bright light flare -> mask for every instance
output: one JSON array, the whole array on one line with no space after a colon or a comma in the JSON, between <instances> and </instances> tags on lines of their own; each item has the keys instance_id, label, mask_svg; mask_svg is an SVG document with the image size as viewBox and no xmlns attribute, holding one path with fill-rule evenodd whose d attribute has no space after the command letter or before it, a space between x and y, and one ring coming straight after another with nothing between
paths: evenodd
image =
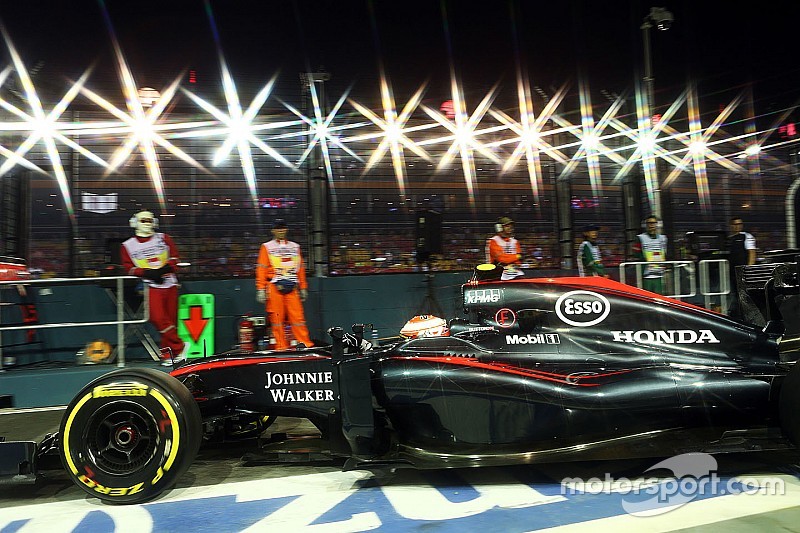
<instances>
[{"instance_id":1,"label":"bright light flare","mask_svg":"<svg viewBox=\"0 0 800 533\"><path fill-rule=\"evenodd\" d=\"M699 141L694 141L689 144L689 152L693 155L699 155L704 153L707 146L705 142Z\"/></svg>"},{"instance_id":2,"label":"bright light flare","mask_svg":"<svg viewBox=\"0 0 800 533\"><path fill-rule=\"evenodd\" d=\"M486 145L491 147L508 142L517 142L514 150L504 163L502 169L504 173L515 167L524 154L526 160L531 190L534 197L534 202L539 203L539 192L542 187L542 176L540 152L544 152L551 157L562 164L566 164L568 160L567 156L544 139L545 135L553 135L557 131L551 130L544 132L543 128L548 124L566 94L567 85L562 86L547 103L537 118L534 113L529 81L518 66L517 79L517 98L521 121L517 122L501 110L490 109L490 114L514 133L516 138Z\"/></svg>"},{"instance_id":3,"label":"bright light flare","mask_svg":"<svg viewBox=\"0 0 800 533\"><path fill-rule=\"evenodd\" d=\"M60 126L58 120L76 96L89 74L88 69L84 74L67 92L49 113L46 115L32 80L25 65L13 44L4 26L0 23L0 30L7 46L15 69L24 91L26 100L31 112L27 113L0 98L0 106L27 122L30 134L14 153L13 157L8 157L0 168L0 176L4 175L19 162L30 149L39 141L43 143L50 162L69 217L75 224L75 214L67 178L55 142L57 140L98 163L105 165L104 161L78 145L70 139L59 133ZM3 83L8 76L10 71L8 68L1 73ZM2 151L7 155L7 150Z\"/></svg>"},{"instance_id":4,"label":"bright light flare","mask_svg":"<svg viewBox=\"0 0 800 533\"><path fill-rule=\"evenodd\" d=\"M644 153L640 152L644 174L645 187L646 187L650 212L660 216L660 198L657 171L655 159L652 151ZM651 131L652 126L652 122L649 103L646 96L639 85L636 92L636 99L638 130L638 134L640 138L651 139L656 143L658 132L658 127L663 123L663 119L658 123L655 131Z\"/></svg>"},{"instance_id":5,"label":"bright light flare","mask_svg":"<svg viewBox=\"0 0 800 533\"><path fill-rule=\"evenodd\" d=\"M117 71L126 103L127 112L121 110L94 92L82 87L81 92L95 103L113 115L132 129L122 146L118 148L112 156L108 172L114 171L128 159L134 149L138 148L156 193L162 214L168 212L156 145L160 146L176 157L189 164L204 171L203 167L187 154L164 138L158 131L155 126L176 93L181 76L177 77L162 93L159 99L146 110L142 102L132 73L118 41L105 4L101 0L100 4L109 32L117 64Z\"/></svg>"},{"instance_id":6,"label":"bright light flare","mask_svg":"<svg viewBox=\"0 0 800 533\"><path fill-rule=\"evenodd\" d=\"M663 182L662 187L669 187L685 169L685 165L691 161L694 169L695 182L702 213L708 213L711 209L711 203L706 161L710 160L740 174L745 174L746 170L740 165L731 159L723 156L710 148L709 144L712 137L742 101L741 93L723 109L707 129L703 130L700 118L699 105L696 84L690 84L687 90L687 109L689 117L689 135L681 135L672 128L665 125L664 130L672 134L687 147L687 152L682 159L680 166L676 166Z\"/></svg>"},{"instance_id":7,"label":"bright light flare","mask_svg":"<svg viewBox=\"0 0 800 533\"><path fill-rule=\"evenodd\" d=\"M308 126L307 130L298 134L291 134L287 136L306 135L310 137L307 147L299 159L297 164L302 164L309 156L318 144L319 145L328 181L332 189L335 185L330 152L330 146L336 146L358 160L363 161L361 157L344 144L340 138L335 133L340 130L354 127L353 125L337 126L331 126L346 99L350 89L343 94L327 115L323 111L314 81L309 79L308 87L311 95L314 114L313 118L306 116L294 107L286 103L283 105Z\"/></svg>"},{"instance_id":8,"label":"bright light flare","mask_svg":"<svg viewBox=\"0 0 800 533\"><path fill-rule=\"evenodd\" d=\"M600 155L607 157L618 164L624 164L624 158L604 145L605 131L615 120L625 101L625 96L621 95L611 104L599 121L595 123L594 114L589 88L585 80L581 80L579 88L579 94L581 106L581 127L574 126L566 119L557 115L553 117L553 121L578 138L580 142L579 147L572 158L559 175L559 179L565 179L573 173L581 160L585 158L587 165L593 197L600 198L604 197L600 161Z\"/></svg>"},{"instance_id":9,"label":"bright light flare","mask_svg":"<svg viewBox=\"0 0 800 533\"><path fill-rule=\"evenodd\" d=\"M212 137L228 135L219 147L215 150L212 164L216 166L222 164L235 147L239 156L239 160L254 206L258 204L258 195L255 168L250 147L252 145L295 172L297 168L272 147L255 135L259 131L278 128L297 124L297 121L268 124L255 124L258 112L266 102L276 79L276 75L262 88L243 113L240 104L236 87L223 59L221 59L222 77L228 81L223 84L228 109L226 113L195 94L185 90L183 91L192 101L219 121L223 125L196 132L190 132L187 136L196 137Z\"/></svg>"},{"instance_id":10,"label":"bright light flare","mask_svg":"<svg viewBox=\"0 0 800 533\"><path fill-rule=\"evenodd\" d=\"M579 93L581 110L582 142L582 149L586 156L587 163L592 191L594 198L601 198L603 194L602 180L599 165L599 161L596 152L601 146L598 132L595 130L593 109L588 86L585 79L581 78L579 86Z\"/></svg>"},{"instance_id":11,"label":"bright light flare","mask_svg":"<svg viewBox=\"0 0 800 533\"><path fill-rule=\"evenodd\" d=\"M273 148L255 135L256 132L296 124L296 122L284 122L264 125L255 123L258 113L269 98L277 78L277 73L264 85L254 97L247 109L243 111L235 82L228 67L223 53L219 34L209 1L205 3L206 12L216 45L223 91L227 107L227 114L200 97L184 89L183 92L198 106L222 123L222 127L210 128L195 132L188 132L187 137L215 137L221 135L227 136L214 154L212 164L216 166L222 164L235 147L239 156L240 165L249 190L253 207L258 208L258 195L256 175L251 149L252 144L286 167L296 171L296 167Z\"/></svg>"},{"instance_id":12,"label":"bright light flare","mask_svg":"<svg viewBox=\"0 0 800 533\"><path fill-rule=\"evenodd\" d=\"M381 129L383 138L368 160L364 172L369 171L381 160L387 151L391 153L392 163L399 191L401 196L406 195L405 162L404 149L408 149L425 160L431 159L429 154L406 136L405 127L409 119L420 103L426 84L421 85L406 103L398 116L394 95L386 75L381 75L381 92L384 117L383 120L373 112L361 104L351 99L350 104L364 116ZM356 139L352 138L346 141Z\"/></svg>"},{"instance_id":13,"label":"bright light flare","mask_svg":"<svg viewBox=\"0 0 800 533\"><path fill-rule=\"evenodd\" d=\"M756 143L749 146L744 150L744 154L747 156L751 157L756 156L761 152L761 147L760 145Z\"/></svg>"},{"instance_id":14,"label":"bright light flare","mask_svg":"<svg viewBox=\"0 0 800 533\"><path fill-rule=\"evenodd\" d=\"M650 119L645 113L642 105L640 92L636 93L637 105L637 113L639 129L632 129L618 119L611 119L611 126L621 134L627 137L634 143L635 149L634 153L626 160L617 173L612 183L617 183L626 176L636 163L641 162L646 169L648 165L648 158L658 157L668 162L673 166L682 170L686 170L686 164L658 144L658 134L668 127L669 122L676 114L686 99L686 91L684 91L669 107L658 122L654 126ZM648 190L648 199L653 199ZM651 159L654 165L655 159Z\"/></svg>"},{"instance_id":15,"label":"bright light flare","mask_svg":"<svg viewBox=\"0 0 800 533\"><path fill-rule=\"evenodd\" d=\"M456 155L460 156L463 173L470 203L473 207L475 203L475 185L476 177L473 153L476 151L497 164L501 164L501 160L490 150L476 139L479 135L493 131L489 129L478 131L477 126L488 111L497 93L498 88L497 84L487 93L478 105L472 115L467 114L463 91L454 76L451 79L451 92L453 99L455 116L454 121L449 120L439 111L423 105L423 110L435 121L449 131L452 135L428 140L424 144L431 144L449 140L453 141L445 154L441 159L437 167L439 171L450 164Z\"/></svg>"},{"instance_id":16,"label":"bright light flare","mask_svg":"<svg viewBox=\"0 0 800 533\"><path fill-rule=\"evenodd\" d=\"M585 150L597 150L600 145L600 141L598 137L592 133L588 133L590 134L585 135L583 139L582 145Z\"/></svg>"},{"instance_id":17,"label":"bright light flare","mask_svg":"<svg viewBox=\"0 0 800 533\"><path fill-rule=\"evenodd\" d=\"M656 146L655 138L651 135L640 137L637 142L638 147L641 153L646 154L652 154Z\"/></svg>"}]
</instances>

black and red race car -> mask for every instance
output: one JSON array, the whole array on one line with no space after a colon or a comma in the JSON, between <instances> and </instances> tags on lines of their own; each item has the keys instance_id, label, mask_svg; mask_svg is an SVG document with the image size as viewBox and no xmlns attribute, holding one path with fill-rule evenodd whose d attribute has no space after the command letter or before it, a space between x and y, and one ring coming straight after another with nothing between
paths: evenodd
<instances>
[{"instance_id":1,"label":"black and red race car","mask_svg":"<svg viewBox=\"0 0 800 533\"><path fill-rule=\"evenodd\" d=\"M331 346L280 352L231 351L191 362L167 374L154 370L123 369L109 373L87 385L68 406L58 434L41 443L2 443L6 464L35 470L38 459L57 452L68 474L87 493L113 503L129 503L150 500L171 486L193 461L202 442L262 429L267 416L306 417L321 430L329 455L344 458L345 470L400 467L439 468L668 455L693 451L718 452L793 448L800 440L800 377L794 363L797 354L782 348L781 302L797 292L796 275L778 269L766 285L765 325L757 327L696 306L601 278L565 278L494 280L488 271L479 271L462 289L465 318L451 319L448 336L422 337L373 347L363 339L364 326L353 326L353 333L331 328Z\"/></svg>"}]
</instances>

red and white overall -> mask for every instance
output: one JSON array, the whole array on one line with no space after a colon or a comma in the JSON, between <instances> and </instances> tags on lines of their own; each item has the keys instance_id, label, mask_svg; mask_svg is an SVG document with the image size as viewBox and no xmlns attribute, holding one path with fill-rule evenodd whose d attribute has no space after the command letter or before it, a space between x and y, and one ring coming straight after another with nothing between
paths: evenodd
<instances>
[{"instance_id":1,"label":"red and white overall","mask_svg":"<svg viewBox=\"0 0 800 533\"><path fill-rule=\"evenodd\" d=\"M185 344L177 334L178 279L174 273L166 273L163 278L163 282L159 284L147 279L142 279L149 290L149 307L150 321L160 333L160 348L171 348L174 357L181 354ZM163 233L155 233L148 237L135 236L124 241L121 247L121 261L124 271L129 275L141 277L147 269L156 269L168 264L172 266L173 270L177 270L178 251L170 236ZM165 354L164 358L169 360L169 355Z\"/></svg>"}]
</instances>

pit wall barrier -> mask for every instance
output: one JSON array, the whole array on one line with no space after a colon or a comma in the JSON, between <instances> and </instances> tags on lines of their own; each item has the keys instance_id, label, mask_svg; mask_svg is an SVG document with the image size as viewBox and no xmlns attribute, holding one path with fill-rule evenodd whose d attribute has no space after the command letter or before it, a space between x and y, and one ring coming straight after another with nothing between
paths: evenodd
<instances>
[{"instance_id":1,"label":"pit wall barrier","mask_svg":"<svg viewBox=\"0 0 800 533\"><path fill-rule=\"evenodd\" d=\"M120 329L135 326L144 329L157 340L158 334L141 313L148 307L140 301L131 304L129 295L122 299L116 297L112 286L118 278L69 278L25 281L24 285L27 295L24 299L11 290L21 283L5 283L0 330L4 356L16 358L15 365L21 367L41 363L75 363L77 354L91 341L102 338L116 348L124 347L123 359L115 358L115 364L153 360L152 351L127 329L124 334L125 343L120 342ZM460 286L472 276L470 272L309 278L309 294L303 308L312 338L327 343L326 330L332 326L350 327L353 323L372 323L381 338L395 336L408 319L418 314L435 314L443 317L462 316ZM254 279L185 281L181 283L180 295L199 294L213 295L216 326L214 342L217 351L232 349L238 343L237 328L241 316L265 316L265 307L256 301ZM19 308L23 303L33 303L38 317L37 324L22 324ZM33 342L25 342L28 330L35 331ZM130 294L129 284L138 278L122 277ZM120 316L119 304L124 301L127 307ZM551 276L552 272L536 271L535 275Z\"/></svg>"},{"instance_id":2,"label":"pit wall barrier","mask_svg":"<svg viewBox=\"0 0 800 533\"><path fill-rule=\"evenodd\" d=\"M119 342L123 327L137 326L146 329L157 341L158 335L147 321L146 305L136 302L135 316L119 307L123 300L114 296L121 290L115 284L124 282L127 291L138 278L124 276L112 278L85 278L29 281L24 284L38 315L38 324L22 325L16 309L19 300L8 290L20 283L3 282L0 331L3 355L17 356L20 364L43 362L75 362L76 354L92 340L105 339L122 353L115 358L115 363L123 365L128 361L153 360L153 353L140 339L126 331L124 344ZM327 342L327 328L339 325L347 330L355 323L372 323L380 338L395 337L408 319L421 314L432 314L446 318L462 316L461 285L471 277L471 272L461 272L350 276L309 279L309 294L304 306L306 321L313 339ZM213 340L217 352L234 348L238 341L237 327L242 316L266 316L265 307L256 301L254 279L182 281L180 294L213 294L216 326ZM677 290L665 293L701 305L714 305L708 298L728 294L727 260L711 260L693 264L685 261L664 262L665 266L681 273L674 285L666 285ZM641 270L647 263L622 263L620 267L620 280L634 286L642 287ZM571 271L529 270L526 277L544 277L574 275ZM28 329L36 330L34 343L25 343L23 339ZM699 289L696 280L699 272Z\"/></svg>"}]
</instances>

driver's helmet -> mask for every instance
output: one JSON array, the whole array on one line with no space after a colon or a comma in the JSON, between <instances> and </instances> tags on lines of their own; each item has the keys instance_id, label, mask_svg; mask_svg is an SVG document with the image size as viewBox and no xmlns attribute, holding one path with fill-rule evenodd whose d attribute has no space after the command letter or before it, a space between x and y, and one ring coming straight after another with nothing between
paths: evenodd
<instances>
[{"instance_id":1,"label":"driver's helmet","mask_svg":"<svg viewBox=\"0 0 800 533\"><path fill-rule=\"evenodd\" d=\"M414 339L428 337L432 337L449 336L449 330L447 326L447 322L442 318L431 315L418 315L409 320L403 327L400 332L401 336L407 339Z\"/></svg>"}]
</instances>

